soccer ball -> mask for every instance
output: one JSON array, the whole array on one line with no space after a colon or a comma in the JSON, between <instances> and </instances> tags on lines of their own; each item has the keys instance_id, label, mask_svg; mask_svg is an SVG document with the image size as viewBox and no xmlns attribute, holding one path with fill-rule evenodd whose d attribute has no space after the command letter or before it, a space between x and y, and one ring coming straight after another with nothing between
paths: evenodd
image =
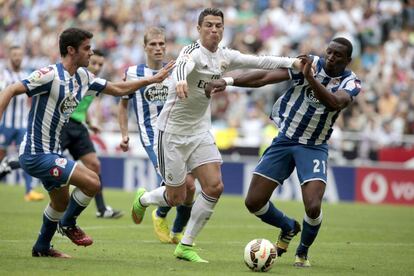
<instances>
[{"instance_id":1,"label":"soccer ball","mask_svg":"<svg viewBox=\"0 0 414 276\"><path fill-rule=\"evenodd\" d=\"M276 249L273 243L266 239L254 239L247 244L244 251L244 260L246 265L252 270L258 272L260 271L263 272L269 271L272 267L277 257Z\"/></svg>"}]
</instances>

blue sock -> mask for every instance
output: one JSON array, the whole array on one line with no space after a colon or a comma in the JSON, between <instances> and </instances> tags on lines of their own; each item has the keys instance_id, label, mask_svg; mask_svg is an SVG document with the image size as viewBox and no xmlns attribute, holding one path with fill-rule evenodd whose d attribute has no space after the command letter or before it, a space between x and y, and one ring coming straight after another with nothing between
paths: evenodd
<instances>
[{"instance_id":1,"label":"blue sock","mask_svg":"<svg viewBox=\"0 0 414 276\"><path fill-rule=\"evenodd\" d=\"M102 213L105 212L106 208L106 207L103 196L102 191L103 188L101 175L99 173L99 178L101 185L100 191L94 196L96 205L98 211Z\"/></svg>"},{"instance_id":2,"label":"blue sock","mask_svg":"<svg viewBox=\"0 0 414 276\"><path fill-rule=\"evenodd\" d=\"M305 217L303 221L303 227L301 235L301 240L296 252L296 255L305 256L307 256L309 247L310 247L316 238L317 235L321 225L322 219L322 212L321 212L318 218L314 219L309 218L305 213Z\"/></svg>"},{"instance_id":3,"label":"blue sock","mask_svg":"<svg viewBox=\"0 0 414 276\"><path fill-rule=\"evenodd\" d=\"M76 224L76 220L77 218L80 214L88 205L92 198L84 194L79 188L75 188L71 195L69 203L67 208L62 219L61 218L60 224L63 226L75 226Z\"/></svg>"},{"instance_id":4,"label":"blue sock","mask_svg":"<svg viewBox=\"0 0 414 276\"><path fill-rule=\"evenodd\" d=\"M178 233L182 232L185 226L186 226L191 214L192 206L182 205L180 205L176 207L177 211L177 214L173 225L172 232L174 233Z\"/></svg>"},{"instance_id":5,"label":"blue sock","mask_svg":"<svg viewBox=\"0 0 414 276\"><path fill-rule=\"evenodd\" d=\"M23 174L25 181L26 194L30 192L32 189L32 175L31 177L28 173L24 172L23 173Z\"/></svg>"},{"instance_id":6,"label":"blue sock","mask_svg":"<svg viewBox=\"0 0 414 276\"><path fill-rule=\"evenodd\" d=\"M158 217L160 217L165 218L170 210L171 210L171 207L167 206L163 207L158 207L156 213Z\"/></svg>"},{"instance_id":7,"label":"blue sock","mask_svg":"<svg viewBox=\"0 0 414 276\"><path fill-rule=\"evenodd\" d=\"M43 214L43 223L37 240L34 246L34 250L41 252L45 252L51 247L50 243L52 239L57 228L57 225L60 218L63 214L63 212L58 212L54 210L48 205L45 210Z\"/></svg>"},{"instance_id":8,"label":"blue sock","mask_svg":"<svg viewBox=\"0 0 414 276\"><path fill-rule=\"evenodd\" d=\"M291 231L294 227L294 225L295 221L287 216L282 212L275 207L272 202L268 201L268 203L258 211L254 214L262 220L262 221L266 223L282 229L282 231L286 232Z\"/></svg>"}]
</instances>

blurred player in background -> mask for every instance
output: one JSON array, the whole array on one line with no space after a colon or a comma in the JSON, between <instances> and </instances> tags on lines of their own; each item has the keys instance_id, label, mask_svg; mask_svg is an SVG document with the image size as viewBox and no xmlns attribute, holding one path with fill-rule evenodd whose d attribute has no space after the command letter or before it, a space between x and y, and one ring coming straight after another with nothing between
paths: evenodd
<instances>
[{"instance_id":1,"label":"blurred player in background","mask_svg":"<svg viewBox=\"0 0 414 276\"><path fill-rule=\"evenodd\" d=\"M221 10L214 8L207 8L200 13L197 28L200 35L200 40L183 48L177 60L177 65L173 72L173 82L170 87L166 103L159 116L156 126L159 130L158 143L158 163L161 174L166 185L149 192L144 189L138 189L133 205L133 216L138 223L142 220L146 207L152 204L160 206L174 206L182 204L186 198L186 174L190 170L200 183L202 191L196 199L192 209L191 216L182 239L175 249L174 255L178 258L193 262L208 262L199 256L192 245L195 239L210 218L224 188L221 175L221 167L222 159L214 140L210 132L211 122L210 100L204 95L204 87L212 80L221 78L224 72L240 68L251 68L274 69L282 67L291 67L295 61L299 67L300 61L296 59L267 56L260 56L244 55L237 51L219 46L224 30L224 17Z\"/></svg>"},{"instance_id":2,"label":"blurred player in background","mask_svg":"<svg viewBox=\"0 0 414 276\"><path fill-rule=\"evenodd\" d=\"M69 119L82 97L95 94L104 93L116 96L122 96L134 92L142 86L160 82L167 77L174 64L170 62L154 76L135 81L111 83L96 77L85 68L89 65L89 60L92 55L91 44L92 33L78 28L68 28L59 35L59 46L61 57L61 62L35 71L26 79L8 86L0 94L0 116L2 116L7 106L13 97L26 93L33 100L29 114L27 131L21 144L19 160L22 167L25 171L41 180L50 197L50 201L43 214L43 223L37 240L32 249L32 257L50 257L69 258L70 256L54 249L51 245L51 241L58 226L60 232L77 245L90 246L94 241L80 229L76 222L77 218L88 205L92 199L100 190L100 182L97 174L84 166L62 156L60 146L60 136L62 127ZM69 183L76 187L69 195Z\"/></svg>"},{"instance_id":3,"label":"blurred player in background","mask_svg":"<svg viewBox=\"0 0 414 276\"><path fill-rule=\"evenodd\" d=\"M317 236L322 220L322 214L321 205L327 181L328 141L333 131L332 127L341 110L348 106L361 90L360 81L353 72L345 69L351 61L353 46L347 39L339 37L334 39L329 43L324 57L312 56L301 56L304 67L302 72L291 70L256 71L243 74L234 78L234 86L257 87L291 79L294 84L276 101L270 118L279 126L279 134L265 152L255 169L245 203L248 210L266 223L282 229L277 242L277 251L279 256L286 252L291 239L300 231L300 224L276 208L270 200L273 191L287 179L296 167L301 186L302 194L305 210L301 240L296 252L295 266L302 267L309 267L308 250ZM226 80L222 79L211 82L206 89L207 96L224 90L226 86Z\"/></svg>"},{"instance_id":4,"label":"blurred player in background","mask_svg":"<svg viewBox=\"0 0 414 276\"><path fill-rule=\"evenodd\" d=\"M128 126L128 110L129 100L132 100L133 106L137 121L142 145L147 152L148 156L157 172L158 168L156 153L157 147L158 132L156 128L156 123L158 116L162 109L168 94L168 87L171 82L171 78L166 78L163 82L140 88L136 93L122 98L119 104L119 122L122 135L122 139L120 146L123 151L128 151L129 147ZM187 223L191 213L195 189L194 182L194 178L189 173L187 184L187 197L182 205L177 206L177 215L170 233L166 217L171 207L167 206L159 207L152 212L152 217L154 228L156 235L161 242L168 243L179 243L181 239L183 230ZM130 80L139 79L156 74L162 68L166 50L166 43L164 29L153 27L147 30L144 36L144 49L146 56L146 64L142 64L129 67L126 72L125 79ZM163 185L161 176L158 173L158 184Z\"/></svg>"},{"instance_id":5,"label":"blurred player in background","mask_svg":"<svg viewBox=\"0 0 414 276\"><path fill-rule=\"evenodd\" d=\"M25 95L20 95L12 99L12 100L8 108L4 112L2 120L0 122L0 150L1 170L8 172L13 168L19 168L15 166L10 166L9 162L14 162L6 156L8 147L14 142L16 146L19 146L23 139L23 137L27 127L27 119L29 107L29 98ZM22 70L21 66L24 54L23 49L19 46L13 46L9 48L8 55L8 62L7 66L0 74L0 89L3 90L6 86L19 81L27 77L28 73ZM44 199L44 194L32 190L32 177L24 171L23 173L25 184L25 194L24 199L27 201L36 201ZM17 165L18 162L14 161Z\"/></svg>"},{"instance_id":6,"label":"blurred player in background","mask_svg":"<svg viewBox=\"0 0 414 276\"><path fill-rule=\"evenodd\" d=\"M85 166L96 173L100 179L101 185L101 189L95 196L95 201L97 209L96 218L118 218L124 215L122 211L113 209L109 206L106 206L103 196L102 189L103 188L101 176L101 165L96 153L93 143L88 132L88 128L95 133L100 133L100 128L94 124L89 115L88 110L95 96L91 95L82 98L77 107L70 117L69 120L62 129L61 136L61 148L63 152L66 148L75 160L81 160ZM91 72L96 76L98 76L104 64L105 60L104 54L99 50L93 50L93 54L90 58L88 69Z\"/></svg>"}]
</instances>

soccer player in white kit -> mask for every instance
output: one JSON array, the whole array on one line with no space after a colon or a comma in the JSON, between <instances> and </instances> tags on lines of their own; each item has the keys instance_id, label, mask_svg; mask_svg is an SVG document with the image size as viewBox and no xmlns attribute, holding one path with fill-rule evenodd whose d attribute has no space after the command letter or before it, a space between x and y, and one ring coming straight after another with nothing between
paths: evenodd
<instances>
[{"instance_id":1,"label":"soccer player in white kit","mask_svg":"<svg viewBox=\"0 0 414 276\"><path fill-rule=\"evenodd\" d=\"M178 258L193 262L208 262L199 256L192 246L194 240L211 216L215 206L223 190L223 184L221 174L221 168L222 159L214 140L210 132L211 124L210 99L205 96L204 88L210 81L220 78L224 72L242 68L257 68L268 69L300 67L300 60L292 58L285 58L270 56L261 56L245 55L235 50L219 47L224 28L224 18L221 10L214 8L207 8L200 13L197 29L200 35L200 40L183 48L176 62L176 67L173 72L173 81L170 87L166 103L158 119L157 126L159 130L158 143L158 160L160 172L167 186L148 192L143 189L138 190L133 204L132 217L136 223L142 222L146 207L152 204L160 206L175 206L181 204L186 197L185 177L190 170L200 183L202 191L195 201L188 224L182 239L175 249L174 255Z\"/></svg>"},{"instance_id":2,"label":"soccer player in white kit","mask_svg":"<svg viewBox=\"0 0 414 276\"><path fill-rule=\"evenodd\" d=\"M90 57L93 53L91 46L92 33L78 28L68 28L62 32L59 38L59 46L61 57L61 62L35 71L26 79L8 86L0 94L0 119L12 98L25 93L33 99L28 119L28 127L20 148L19 159L22 168L31 175L40 179L45 189L49 192L50 202L45 209L43 215L43 223L37 240L32 249L32 257L46 257L69 258L70 256L54 249L50 243L59 224L60 232L77 245L90 246L94 241L79 228L76 223L77 218L100 189L100 183L98 175L90 169L63 156L60 147L60 133L63 126L77 106L82 97L102 93L110 94L116 96L122 96L133 92L142 86L160 82L168 75L174 63L170 62L154 76L134 81L113 83L96 77L84 67L88 66ZM77 187L69 194L69 183Z\"/></svg>"},{"instance_id":3,"label":"soccer player in white kit","mask_svg":"<svg viewBox=\"0 0 414 276\"><path fill-rule=\"evenodd\" d=\"M118 118L122 135L122 139L120 146L123 151L129 151L128 120L128 109L129 101L132 102L142 145L147 153L154 167L158 171L158 164L156 155L157 147L158 131L156 127L157 119L165 103L168 93L168 87L171 82L171 77L167 77L163 82L141 87L136 93L122 97L119 106L119 114ZM182 205L177 206L177 214L170 232L166 217L171 208L168 206L160 206L152 212L152 218L154 227L154 231L159 240L164 243L179 243L182 237L183 230L189 219L195 191L194 179L189 173L187 183L187 198ZM139 79L154 75L162 68L166 50L166 42L165 33L163 29L155 27L151 27L144 33L144 49L147 63L131 66L125 71L125 80L132 80ZM158 172L158 184L164 185Z\"/></svg>"}]
</instances>

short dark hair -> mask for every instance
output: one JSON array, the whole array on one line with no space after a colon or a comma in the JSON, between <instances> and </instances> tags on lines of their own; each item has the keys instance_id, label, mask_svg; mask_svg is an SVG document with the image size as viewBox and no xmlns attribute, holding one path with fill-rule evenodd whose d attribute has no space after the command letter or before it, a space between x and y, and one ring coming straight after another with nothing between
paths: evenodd
<instances>
[{"instance_id":1,"label":"short dark hair","mask_svg":"<svg viewBox=\"0 0 414 276\"><path fill-rule=\"evenodd\" d=\"M350 58L351 58L353 50L353 47L351 42L347 39L343 37L338 37L331 40L342 45L346 47L347 47L347 57Z\"/></svg>"},{"instance_id":2,"label":"short dark hair","mask_svg":"<svg viewBox=\"0 0 414 276\"><path fill-rule=\"evenodd\" d=\"M220 16L222 18L223 24L224 22L224 15L222 11L220 9L216 8L205 8L200 14L198 20L198 25L201 26L205 17L209 15L218 16Z\"/></svg>"},{"instance_id":3,"label":"short dark hair","mask_svg":"<svg viewBox=\"0 0 414 276\"><path fill-rule=\"evenodd\" d=\"M93 38L93 34L91 32L78 28L76 28L72 27L67 29L62 32L59 38L59 45L60 53L62 57L65 57L68 53L67 47L71 46L73 47L77 50L84 40Z\"/></svg>"},{"instance_id":4,"label":"short dark hair","mask_svg":"<svg viewBox=\"0 0 414 276\"><path fill-rule=\"evenodd\" d=\"M105 57L105 55L103 51L99 49L93 49L92 52L93 50L93 55L99 56L101 57Z\"/></svg>"}]
</instances>

